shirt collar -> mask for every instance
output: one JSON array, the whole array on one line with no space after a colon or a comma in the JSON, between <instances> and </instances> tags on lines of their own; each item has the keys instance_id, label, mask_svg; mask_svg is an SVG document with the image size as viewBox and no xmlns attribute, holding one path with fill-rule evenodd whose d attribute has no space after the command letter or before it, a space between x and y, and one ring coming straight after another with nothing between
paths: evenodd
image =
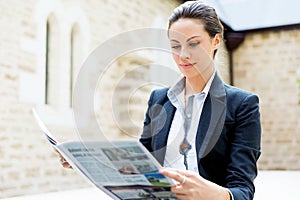
<instances>
[{"instance_id":1,"label":"shirt collar","mask_svg":"<svg viewBox=\"0 0 300 200\"><path fill-rule=\"evenodd\" d=\"M167 95L171 102L176 108L183 107L184 95L184 90L186 82L185 81L185 77L182 77L169 89Z\"/></svg>"},{"instance_id":2,"label":"shirt collar","mask_svg":"<svg viewBox=\"0 0 300 200\"><path fill-rule=\"evenodd\" d=\"M178 106L183 105L184 91L186 82L186 78L185 77L181 77L168 91L168 93L167 95L173 105L178 108ZM215 76L216 72L214 72L210 78L201 93L194 94L196 97L202 95L200 94L205 94L206 97L209 91L213 80Z\"/></svg>"},{"instance_id":3,"label":"shirt collar","mask_svg":"<svg viewBox=\"0 0 300 200\"><path fill-rule=\"evenodd\" d=\"M205 93L207 95L209 91L213 80L215 76L216 72L214 72L208 81L203 90L201 93Z\"/></svg>"}]
</instances>

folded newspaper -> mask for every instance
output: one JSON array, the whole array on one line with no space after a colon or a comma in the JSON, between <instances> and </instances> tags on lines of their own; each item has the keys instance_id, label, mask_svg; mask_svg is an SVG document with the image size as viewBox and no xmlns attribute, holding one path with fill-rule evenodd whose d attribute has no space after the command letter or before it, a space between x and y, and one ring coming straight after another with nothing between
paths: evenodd
<instances>
[{"instance_id":1,"label":"folded newspaper","mask_svg":"<svg viewBox=\"0 0 300 200\"><path fill-rule=\"evenodd\" d=\"M170 190L170 186L174 184L172 180L157 172L161 166L140 142L136 141L76 141L59 143L53 136L40 118L36 111L33 109L33 113L42 131L45 135L48 141L60 152L73 168L86 177L90 182L103 191L113 199L120 200L178 200Z\"/></svg>"}]
</instances>

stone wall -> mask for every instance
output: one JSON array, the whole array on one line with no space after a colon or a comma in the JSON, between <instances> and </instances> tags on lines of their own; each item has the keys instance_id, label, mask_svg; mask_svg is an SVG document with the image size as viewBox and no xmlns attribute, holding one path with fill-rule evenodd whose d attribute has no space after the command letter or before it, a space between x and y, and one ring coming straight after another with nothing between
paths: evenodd
<instances>
[{"instance_id":1,"label":"stone wall","mask_svg":"<svg viewBox=\"0 0 300 200\"><path fill-rule=\"evenodd\" d=\"M262 155L259 161L259 165L261 169L269 169L300 170L300 112L299 97L300 89L299 85L300 67L300 33L299 29L293 30L269 31L248 33L245 40L242 44L234 53L234 69L235 85L258 94L260 99L262 123L263 127L262 144Z\"/></svg>"},{"instance_id":2,"label":"stone wall","mask_svg":"<svg viewBox=\"0 0 300 200\"><path fill-rule=\"evenodd\" d=\"M148 1L138 0L134 1L104 0L31 0L25 1L12 0L8 1L0 1L0 10L1 14L0 23L1 32L0 37L0 129L0 198L84 187L88 186L85 180L72 170L67 170L62 168L56 155L40 131L32 115L31 109L37 106L42 107L49 115L50 120L56 131L63 134L58 136L64 139L78 137L69 133L71 125L63 116L73 116L69 107L70 99L70 76L70 44L72 28L75 23L79 31L76 36L80 41L76 43L78 51L75 61L79 66L96 47L108 39L122 32L138 28L151 27L165 28L168 16L177 4L174 0L163 1L155 0ZM50 42L54 43L51 58L58 70L53 80L59 84L54 86L55 103L51 105L45 105L45 92L46 32L47 20L50 15L55 37ZM145 110L144 106L135 109ZM118 136L118 131L112 131Z\"/></svg>"}]
</instances>

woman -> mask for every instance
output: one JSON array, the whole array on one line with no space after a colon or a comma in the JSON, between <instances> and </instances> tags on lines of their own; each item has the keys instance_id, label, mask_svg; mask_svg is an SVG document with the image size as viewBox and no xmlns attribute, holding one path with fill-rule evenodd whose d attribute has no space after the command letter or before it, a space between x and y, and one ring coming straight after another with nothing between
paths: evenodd
<instances>
[{"instance_id":1,"label":"woman","mask_svg":"<svg viewBox=\"0 0 300 200\"><path fill-rule=\"evenodd\" d=\"M171 188L179 199L219 200L231 199L240 200L246 200L253 199L254 193L254 186L253 181L257 174L257 161L260 155L261 128L258 96L223 83L215 70L213 60L216 52L222 40L223 28L214 9L209 6L198 1L188 1L175 9L169 20L168 36L170 41L174 60L183 76L173 87L153 91L149 100L143 132L140 141L156 158L165 168L159 172L173 179L179 183Z\"/></svg>"}]
</instances>

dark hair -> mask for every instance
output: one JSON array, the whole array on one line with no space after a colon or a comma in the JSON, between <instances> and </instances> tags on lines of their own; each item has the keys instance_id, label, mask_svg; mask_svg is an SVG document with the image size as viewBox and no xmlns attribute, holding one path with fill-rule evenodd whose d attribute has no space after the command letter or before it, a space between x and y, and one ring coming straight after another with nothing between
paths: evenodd
<instances>
[{"instance_id":1,"label":"dark hair","mask_svg":"<svg viewBox=\"0 0 300 200\"><path fill-rule=\"evenodd\" d=\"M188 1L175 8L172 14L169 19L169 23L168 30L169 30L171 25L178 20L182 18L199 19L204 25L205 30L208 32L209 36L213 38L216 34L221 34L223 37L223 27L214 8L200 1Z\"/></svg>"}]
</instances>

